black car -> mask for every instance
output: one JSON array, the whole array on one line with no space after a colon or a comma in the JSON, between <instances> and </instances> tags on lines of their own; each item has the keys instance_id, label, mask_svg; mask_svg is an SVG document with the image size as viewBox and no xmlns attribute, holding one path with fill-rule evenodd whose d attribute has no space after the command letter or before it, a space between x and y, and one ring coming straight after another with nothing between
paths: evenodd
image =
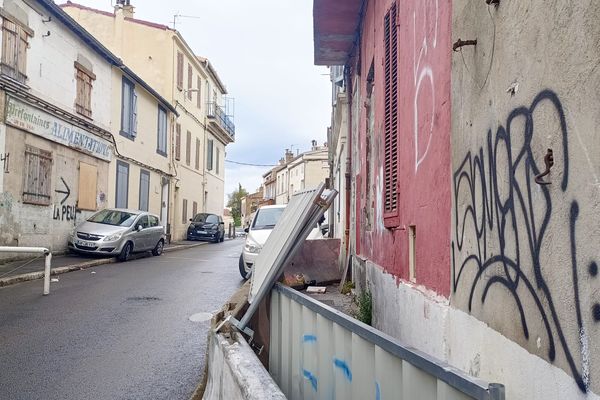
<instances>
[{"instance_id":1,"label":"black car","mask_svg":"<svg viewBox=\"0 0 600 400\"><path fill-rule=\"evenodd\" d=\"M200 240L211 241L215 243L224 241L225 234L224 229L224 223L221 217L217 215L208 213L200 213L195 215L193 219L190 219L190 224L187 231L187 240Z\"/></svg>"}]
</instances>

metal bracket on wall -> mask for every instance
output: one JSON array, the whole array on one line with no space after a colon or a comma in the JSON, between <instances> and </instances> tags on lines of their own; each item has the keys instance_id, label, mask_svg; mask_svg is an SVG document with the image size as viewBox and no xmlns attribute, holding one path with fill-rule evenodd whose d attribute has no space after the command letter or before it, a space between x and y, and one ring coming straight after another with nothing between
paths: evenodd
<instances>
[{"instance_id":1,"label":"metal bracket on wall","mask_svg":"<svg viewBox=\"0 0 600 400\"><path fill-rule=\"evenodd\" d=\"M554 164L553 153L552 149L548 149L546 154L544 158L545 166L545 171L535 176L535 182L541 185L547 185L551 184L551 182L547 182L542 180L542 178L550 173L550 170Z\"/></svg>"}]
</instances>

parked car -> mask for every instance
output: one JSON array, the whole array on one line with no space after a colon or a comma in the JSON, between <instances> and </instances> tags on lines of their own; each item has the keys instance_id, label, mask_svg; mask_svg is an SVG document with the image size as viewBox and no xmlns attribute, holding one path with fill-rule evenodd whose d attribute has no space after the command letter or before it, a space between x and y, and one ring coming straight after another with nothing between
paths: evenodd
<instances>
[{"instance_id":1,"label":"parked car","mask_svg":"<svg viewBox=\"0 0 600 400\"><path fill-rule=\"evenodd\" d=\"M239 259L239 272L244 279L248 278L251 270L257 257L280 218L286 206L287 205L271 205L261 207L255 212L250 224L245 230L246 236L244 247ZM324 216L310 233L307 239L316 239L323 238L324 230L324 226L320 223L324 221Z\"/></svg>"},{"instance_id":2,"label":"parked car","mask_svg":"<svg viewBox=\"0 0 600 400\"><path fill-rule=\"evenodd\" d=\"M150 251L156 256L160 256L163 252L165 241L164 229L158 216L144 211L121 209L105 209L98 212L74 228L68 239L68 247L71 251L88 254L111 255L116 256L122 261L126 261L134 253Z\"/></svg>"},{"instance_id":3,"label":"parked car","mask_svg":"<svg viewBox=\"0 0 600 400\"><path fill-rule=\"evenodd\" d=\"M215 214L205 213L199 213L194 216L194 218L190 219L190 224L187 231L187 240L202 240L211 241L215 243L224 241L225 234L224 223L222 217Z\"/></svg>"}]
</instances>

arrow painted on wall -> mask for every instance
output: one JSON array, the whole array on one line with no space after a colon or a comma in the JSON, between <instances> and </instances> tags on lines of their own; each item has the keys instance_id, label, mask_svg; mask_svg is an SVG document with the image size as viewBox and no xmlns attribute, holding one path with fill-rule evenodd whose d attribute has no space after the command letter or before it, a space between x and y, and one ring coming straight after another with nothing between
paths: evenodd
<instances>
[{"instance_id":1,"label":"arrow painted on wall","mask_svg":"<svg viewBox=\"0 0 600 400\"><path fill-rule=\"evenodd\" d=\"M62 181L66 189L66 191L60 190L55 190L56 194L57 193L65 194L65 196L61 202L61 205L64 204L69 197L70 195L70 189L64 179L61 176L61 181Z\"/></svg>"}]
</instances>

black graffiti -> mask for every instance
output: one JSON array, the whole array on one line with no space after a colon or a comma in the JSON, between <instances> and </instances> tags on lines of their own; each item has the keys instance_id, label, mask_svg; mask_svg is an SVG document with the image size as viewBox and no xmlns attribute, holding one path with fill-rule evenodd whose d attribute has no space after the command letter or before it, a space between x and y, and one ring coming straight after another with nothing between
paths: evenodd
<instances>
[{"instance_id":1,"label":"black graffiti","mask_svg":"<svg viewBox=\"0 0 600 400\"><path fill-rule=\"evenodd\" d=\"M535 305L537 321L541 318L548 340L548 356L551 361L555 360L558 343L562 349L573 376L581 390L586 392L589 385L588 369L582 356L581 369L577 366L566 338L551 290L544 274L542 257L549 246L543 246L545 240L549 242L546 234L553 210L549 186L535 184L535 176L540 174L543 161L539 154L533 154L532 143L535 133L534 114L541 105L554 112L558 122L557 128L561 135L559 148L555 149L554 154L562 154L562 159L557 162L552 171L554 177L560 177L560 191L566 192L569 180L568 132L563 107L559 98L553 91L545 90L537 94L530 107L518 107L509 114L505 126L499 126L494 134L490 129L487 135L487 147L482 146L478 152L469 152L453 175L454 197L455 236L452 242L452 258L453 292L457 291L461 277L467 268L475 268L476 272L470 288L468 307L471 312L476 288L483 283L481 301L484 304L492 286L500 285L509 291L520 314L520 322L525 338L529 339L529 330L523 302L526 295ZM571 201L569 223L565 228L570 240L570 266L568 271L572 279L572 291L578 328L577 343L585 334L579 295L579 280L576 256L577 247L576 234L579 206L577 201ZM597 275L598 265L593 261L587 269L591 276ZM600 304L591 311L595 320L600 322ZM460 265L456 265L456 256L465 257ZM466 226L472 227L473 234L467 233ZM490 249L498 249L499 254L492 254Z\"/></svg>"},{"instance_id":2,"label":"black graffiti","mask_svg":"<svg viewBox=\"0 0 600 400\"><path fill-rule=\"evenodd\" d=\"M76 221L76 214L81 212L74 205L72 206L66 205L55 205L53 215L53 219L57 221Z\"/></svg>"},{"instance_id":3,"label":"black graffiti","mask_svg":"<svg viewBox=\"0 0 600 400\"><path fill-rule=\"evenodd\" d=\"M9 173L9 165L10 153L3 153L5 154L0 154L0 161L3 162L4 167L3 168L4 173Z\"/></svg>"},{"instance_id":4,"label":"black graffiti","mask_svg":"<svg viewBox=\"0 0 600 400\"><path fill-rule=\"evenodd\" d=\"M56 193L64 194L65 195L63 199L61 201L61 205L65 203L69 197L71 192L70 193L70 189L63 177L60 178L66 190L55 190Z\"/></svg>"}]
</instances>

